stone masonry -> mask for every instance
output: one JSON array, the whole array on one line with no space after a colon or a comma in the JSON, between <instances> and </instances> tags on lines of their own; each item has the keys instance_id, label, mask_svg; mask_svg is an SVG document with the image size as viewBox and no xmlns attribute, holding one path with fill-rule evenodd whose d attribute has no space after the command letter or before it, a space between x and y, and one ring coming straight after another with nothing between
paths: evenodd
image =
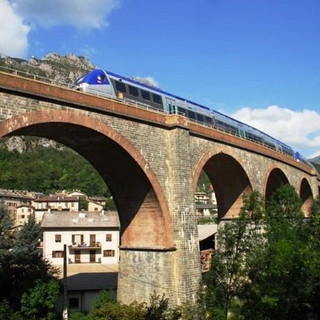
<instances>
[{"instance_id":1,"label":"stone masonry","mask_svg":"<svg viewBox=\"0 0 320 320\"><path fill-rule=\"evenodd\" d=\"M189 122L186 118L147 110L122 101L96 97L71 90L6 74L0 72L0 137L30 135L48 138L64 144L85 157L96 169L106 182L114 197L119 213L122 233L121 238L118 290L118 298L125 303L135 301L148 301L152 292L165 293L172 305L196 299L201 278L199 245L194 203L194 193L201 170L205 170L215 188L220 219L236 217L242 204L243 196L256 189L266 195L271 194L281 182L287 182L293 185L303 200L305 212L319 193L319 182L315 170L264 147L231 135Z\"/></svg>"}]
</instances>

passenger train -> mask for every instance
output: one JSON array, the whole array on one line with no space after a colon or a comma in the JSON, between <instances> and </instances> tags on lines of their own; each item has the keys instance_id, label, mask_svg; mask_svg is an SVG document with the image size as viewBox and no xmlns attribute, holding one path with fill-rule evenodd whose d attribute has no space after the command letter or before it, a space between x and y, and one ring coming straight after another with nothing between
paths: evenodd
<instances>
[{"instance_id":1,"label":"passenger train","mask_svg":"<svg viewBox=\"0 0 320 320\"><path fill-rule=\"evenodd\" d=\"M127 77L122 76L111 72L99 69L96 69L79 78L72 86L72 88L78 90L89 93L115 98L119 98L146 106L168 114L176 114L183 115L191 120L223 131L257 143L268 147L274 150L287 155L312 167L312 164L286 144L276 139L261 131L221 113L207 107L167 92L163 91L158 88Z\"/></svg>"}]
</instances>

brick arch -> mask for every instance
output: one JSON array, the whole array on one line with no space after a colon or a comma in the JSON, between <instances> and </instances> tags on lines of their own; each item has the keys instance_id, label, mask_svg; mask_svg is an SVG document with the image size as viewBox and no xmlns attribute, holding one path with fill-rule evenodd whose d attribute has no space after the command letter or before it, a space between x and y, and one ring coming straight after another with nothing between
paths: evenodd
<instances>
[{"instance_id":1,"label":"brick arch","mask_svg":"<svg viewBox=\"0 0 320 320\"><path fill-rule=\"evenodd\" d=\"M98 120L77 112L62 110L41 110L13 117L0 123L0 137L19 135L26 135L44 137L57 141L73 149L84 157L92 164L109 186L116 203L121 223L122 234L121 239L122 247L138 248L142 247L163 248L172 248L172 224L166 200L161 187L154 173L144 158L127 139L104 123Z\"/></svg>"},{"instance_id":2,"label":"brick arch","mask_svg":"<svg viewBox=\"0 0 320 320\"><path fill-rule=\"evenodd\" d=\"M274 192L283 184L289 184L289 181L284 172L280 169L278 167L272 166L269 170L266 176L266 179L264 185L264 195L267 201L268 200L269 200Z\"/></svg>"},{"instance_id":3,"label":"brick arch","mask_svg":"<svg viewBox=\"0 0 320 320\"><path fill-rule=\"evenodd\" d=\"M299 194L300 198L302 201L302 206L301 208L304 215L308 215L310 212L311 207L313 203L313 196L310 184L306 178L303 178L301 181L299 189Z\"/></svg>"},{"instance_id":4,"label":"brick arch","mask_svg":"<svg viewBox=\"0 0 320 320\"><path fill-rule=\"evenodd\" d=\"M226 153L211 150L205 154L197 165L194 172L193 189L196 190L197 184L201 171L204 170L213 185L217 201L219 219L237 217L243 204L243 198L253 191L249 178L239 160Z\"/></svg>"}]
</instances>

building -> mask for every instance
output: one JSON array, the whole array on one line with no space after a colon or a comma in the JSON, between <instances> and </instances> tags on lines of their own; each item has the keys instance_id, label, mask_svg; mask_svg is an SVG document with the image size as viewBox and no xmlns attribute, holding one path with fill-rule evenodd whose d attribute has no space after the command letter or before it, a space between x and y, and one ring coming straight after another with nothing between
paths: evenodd
<instances>
[{"instance_id":1,"label":"building","mask_svg":"<svg viewBox=\"0 0 320 320\"><path fill-rule=\"evenodd\" d=\"M66 212L79 212L79 196L71 196L63 195L56 194L58 195L43 196L36 199L32 202L33 207L34 205L35 211L35 215L38 221L42 221L44 213L53 211Z\"/></svg>"},{"instance_id":2,"label":"building","mask_svg":"<svg viewBox=\"0 0 320 320\"><path fill-rule=\"evenodd\" d=\"M15 226L19 225L20 223L21 222L17 221L21 219L17 217L17 208L24 205L29 206L31 205L33 199L35 198L31 194L26 191L19 191L3 189L0 189L0 201L2 201L6 207L12 219Z\"/></svg>"},{"instance_id":3,"label":"building","mask_svg":"<svg viewBox=\"0 0 320 320\"><path fill-rule=\"evenodd\" d=\"M119 254L119 239L120 225L117 211L85 212L79 212L51 211L45 213L41 225L43 229L43 256L47 259L55 266L61 270L61 277L63 274L64 248L66 244L67 294L69 312L89 312L100 291L106 289L112 289L116 290L117 285ZM58 299L57 310L61 314L64 305L62 296Z\"/></svg>"},{"instance_id":4,"label":"building","mask_svg":"<svg viewBox=\"0 0 320 320\"><path fill-rule=\"evenodd\" d=\"M43 229L43 255L54 265L63 265L63 255L64 245L67 245L67 260L69 264L76 263L92 263L115 264L119 262L119 235L120 225L118 215L116 211L100 212L64 212L53 211L45 213L41 225Z\"/></svg>"},{"instance_id":5,"label":"building","mask_svg":"<svg viewBox=\"0 0 320 320\"><path fill-rule=\"evenodd\" d=\"M103 205L100 204L92 201L88 201L88 211L101 212L102 212L103 208Z\"/></svg>"},{"instance_id":6,"label":"building","mask_svg":"<svg viewBox=\"0 0 320 320\"><path fill-rule=\"evenodd\" d=\"M34 214L34 208L33 206L24 204L25 205L20 205L16 207L16 214L15 225L17 226L21 226L28 221L29 216L33 214Z\"/></svg>"}]
</instances>

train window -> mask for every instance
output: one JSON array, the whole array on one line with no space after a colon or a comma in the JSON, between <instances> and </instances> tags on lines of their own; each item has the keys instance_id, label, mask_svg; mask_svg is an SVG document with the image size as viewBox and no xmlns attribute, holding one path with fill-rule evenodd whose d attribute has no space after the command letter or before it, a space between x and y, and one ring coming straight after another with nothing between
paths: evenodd
<instances>
[{"instance_id":1,"label":"train window","mask_svg":"<svg viewBox=\"0 0 320 320\"><path fill-rule=\"evenodd\" d=\"M178 108L178 114L181 115L186 115L186 109L179 107Z\"/></svg>"},{"instance_id":2,"label":"train window","mask_svg":"<svg viewBox=\"0 0 320 320\"><path fill-rule=\"evenodd\" d=\"M204 116L200 114L195 115L197 116L197 120L200 122L204 122Z\"/></svg>"},{"instance_id":3,"label":"train window","mask_svg":"<svg viewBox=\"0 0 320 320\"><path fill-rule=\"evenodd\" d=\"M117 90L121 92L124 92L125 94L126 90L125 84L119 81L115 81L116 87Z\"/></svg>"},{"instance_id":4,"label":"train window","mask_svg":"<svg viewBox=\"0 0 320 320\"><path fill-rule=\"evenodd\" d=\"M196 115L195 112L192 111L188 111L188 116L190 119L194 119L195 120L196 119Z\"/></svg>"},{"instance_id":5,"label":"train window","mask_svg":"<svg viewBox=\"0 0 320 320\"><path fill-rule=\"evenodd\" d=\"M141 89L141 94L143 99L147 100L151 100L150 93L148 91L142 90Z\"/></svg>"},{"instance_id":6,"label":"train window","mask_svg":"<svg viewBox=\"0 0 320 320\"><path fill-rule=\"evenodd\" d=\"M137 88L129 85L128 88L129 86L129 94L133 95L134 96L139 96L139 93Z\"/></svg>"},{"instance_id":7,"label":"train window","mask_svg":"<svg viewBox=\"0 0 320 320\"><path fill-rule=\"evenodd\" d=\"M210 124L212 124L212 118L205 116L204 118L204 122Z\"/></svg>"},{"instance_id":8,"label":"train window","mask_svg":"<svg viewBox=\"0 0 320 320\"><path fill-rule=\"evenodd\" d=\"M153 99L154 102L160 104L162 104L162 100L161 96L153 93L152 95Z\"/></svg>"}]
</instances>

